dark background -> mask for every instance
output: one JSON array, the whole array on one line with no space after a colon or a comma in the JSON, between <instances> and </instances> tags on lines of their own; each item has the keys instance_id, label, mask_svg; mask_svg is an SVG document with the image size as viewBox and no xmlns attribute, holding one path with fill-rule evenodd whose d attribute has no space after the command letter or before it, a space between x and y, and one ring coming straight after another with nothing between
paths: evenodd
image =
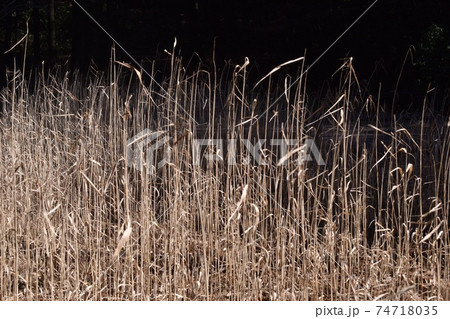
<instances>
[{"instance_id":1,"label":"dark background","mask_svg":"<svg viewBox=\"0 0 450 319\"><path fill-rule=\"evenodd\" d=\"M122 45L139 61L145 62L155 59L161 62L171 58L163 50L172 51L174 38L178 38L176 53L187 61L200 59L206 65L211 65L213 58L220 68L226 60L242 65L245 56L250 58L252 79L257 80L279 64L291 59L303 56L306 50L307 65L316 59L373 1L357 0L275 0L269 1L241 0L216 1L212 0L94 0L77 0ZM342 63L342 58L353 56L355 69L360 80L368 89L377 91L380 81L387 93L393 91L406 56L411 53L406 62L399 90L401 94L422 98L430 84L444 95L450 84L450 0L379 0L377 4L346 34L308 74L310 90L321 90ZM3 54L26 33L26 21L30 21L27 56L29 70L36 66L41 67L44 60L47 69L57 63L67 63L72 68L86 72L92 61L97 69L107 70L112 41L71 0L35 0L29 1L3 0L0 16L1 84L5 85L5 72L7 66L11 68L15 56L20 67L23 59L24 45L19 46L7 54ZM119 59L130 62L129 58L118 49Z\"/></svg>"}]
</instances>

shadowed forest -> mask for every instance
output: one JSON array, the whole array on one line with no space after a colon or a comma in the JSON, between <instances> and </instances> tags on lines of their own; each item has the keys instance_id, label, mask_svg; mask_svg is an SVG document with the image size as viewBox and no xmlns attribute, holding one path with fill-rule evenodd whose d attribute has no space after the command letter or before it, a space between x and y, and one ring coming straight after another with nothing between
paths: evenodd
<instances>
[{"instance_id":1,"label":"shadowed forest","mask_svg":"<svg viewBox=\"0 0 450 319\"><path fill-rule=\"evenodd\" d=\"M235 1L179 0L157 1L86 0L77 2L144 67L151 68L153 61L157 61L161 69L170 58L163 50L171 50L175 37L178 42L176 54L187 59L198 59L210 66L214 60L218 68L222 68L225 60L239 65L247 56L250 61L251 79L258 80L273 68L286 61L306 55L307 65L319 57L372 2L351 0L327 1L259 1L251 0ZM326 90L326 83L341 63L340 58L355 57L355 68L360 78L375 93L382 82L385 99L391 99L402 71L396 94L402 94L401 106L408 107L411 100L421 100L429 85L447 88L450 82L449 60L450 24L448 18L450 7L449 1L379 1L314 67L314 72L310 72L309 83L310 89L315 91ZM72 70L80 69L85 75L92 61L98 70L107 71L112 41L72 0L5 0L1 9L0 45L3 52L7 51L25 35L28 21L29 32L27 54L28 70L42 67L41 62L45 60L45 68L49 69L56 63L69 63ZM20 46L6 54L2 54L0 62L2 69L1 84L5 83L4 75L6 66L12 67L14 58L22 60L24 47ZM117 50L118 60L130 61L129 57L121 50ZM295 68L282 70L291 73Z\"/></svg>"},{"instance_id":2,"label":"shadowed forest","mask_svg":"<svg viewBox=\"0 0 450 319\"><path fill-rule=\"evenodd\" d=\"M1 9L0 168L0 300L450 300L450 124L449 120L450 48L449 1L189 1L127 1L5 0ZM356 24L340 37L360 17Z\"/></svg>"}]
</instances>

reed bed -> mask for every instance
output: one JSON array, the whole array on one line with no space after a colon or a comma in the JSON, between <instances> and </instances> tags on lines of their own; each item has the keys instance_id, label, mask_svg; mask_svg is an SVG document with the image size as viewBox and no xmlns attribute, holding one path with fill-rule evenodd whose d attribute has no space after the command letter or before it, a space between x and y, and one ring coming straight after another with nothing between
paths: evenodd
<instances>
[{"instance_id":1,"label":"reed bed","mask_svg":"<svg viewBox=\"0 0 450 319\"><path fill-rule=\"evenodd\" d=\"M48 74L40 73L30 80L17 69L8 74L8 86L1 91L0 145L0 300L450 300L449 268L450 142L447 122L431 113L425 96L422 113L415 115L386 115L378 97L362 94L350 59L338 71L336 90L319 100L308 97L306 76L281 77L275 72L254 88L248 82L248 63L238 66L227 65L223 72L201 66L187 66L172 54L168 75L164 77L153 68L151 74L159 82L141 83L139 72L126 64L116 62L113 56L108 76L93 71L87 79L58 68ZM167 137L154 156L155 164L169 153L170 158L165 166L129 164L126 150L130 140L146 128ZM235 143L235 150L208 146L200 148L200 158L195 158L195 138L222 140L224 145ZM305 160L305 140L314 141L324 161ZM284 154L272 140L285 141L296 140ZM245 143L264 141L259 151L252 155ZM207 159L212 153L217 156L215 162ZM254 161L257 153L264 165ZM305 68L300 64L298 76Z\"/></svg>"}]
</instances>

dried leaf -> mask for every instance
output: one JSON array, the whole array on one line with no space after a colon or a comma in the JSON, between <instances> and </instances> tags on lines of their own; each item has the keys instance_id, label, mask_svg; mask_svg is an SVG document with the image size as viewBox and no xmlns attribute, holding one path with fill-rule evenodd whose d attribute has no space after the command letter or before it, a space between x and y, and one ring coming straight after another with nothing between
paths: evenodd
<instances>
[{"instance_id":1,"label":"dried leaf","mask_svg":"<svg viewBox=\"0 0 450 319\"><path fill-rule=\"evenodd\" d=\"M121 250L129 239L131 235L132 231L131 222L129 218L128 217L128 222L127 227L122 236L114 253L114 258L118 258Z\"/></svg>"}]
</instances>

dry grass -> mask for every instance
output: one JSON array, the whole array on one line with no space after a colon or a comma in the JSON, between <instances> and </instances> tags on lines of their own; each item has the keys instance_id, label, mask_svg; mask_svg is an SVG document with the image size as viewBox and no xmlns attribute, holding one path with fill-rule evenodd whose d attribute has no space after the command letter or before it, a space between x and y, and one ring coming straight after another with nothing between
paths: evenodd
<instances>
[{"instance_id":1,"label":"dry grass","mask_svg":"<svg viewBox=\"0 0 450 319\"><path fill-rule=\"evenodd\" d=\"M275 73L263 81L254 92L247 86L247 65L220 74L200 68L189 72L173 57L170 77L156 85L143 86L124 64L112 64L109 77L93 76L86 84L75 75L56 70L49 76L40 75L34 82L26 80L17 69L10 74L9 85L1 93L3 112L0 122L0 300L367 300L382 299L405 300L450 300L449 268L450 141L448 126L432 118L426 107L416 121L391 118L382 121L382 107L360 93L350 60L342 66L340 84L335 93L315 108L306 95L306 77L288 89L290 79L278 86ZM171 163L149 175L126 165L126 141L146 128L162 131L170 137ZM279 148L266 144L262 155L269 165L244 164L250 154L240 141L249 137L264 139L314 139L327 165L320 166L311 161L296 165L297 152L292 152L284 165L279 165ZM236 166L229 161L208 162L203 158L200 167L193 163L193 137L238 139ZM257 117L283 92L283 97L263 117ZM202 124L197 126L190 117Z\"/></svg>"}]
</instances>

